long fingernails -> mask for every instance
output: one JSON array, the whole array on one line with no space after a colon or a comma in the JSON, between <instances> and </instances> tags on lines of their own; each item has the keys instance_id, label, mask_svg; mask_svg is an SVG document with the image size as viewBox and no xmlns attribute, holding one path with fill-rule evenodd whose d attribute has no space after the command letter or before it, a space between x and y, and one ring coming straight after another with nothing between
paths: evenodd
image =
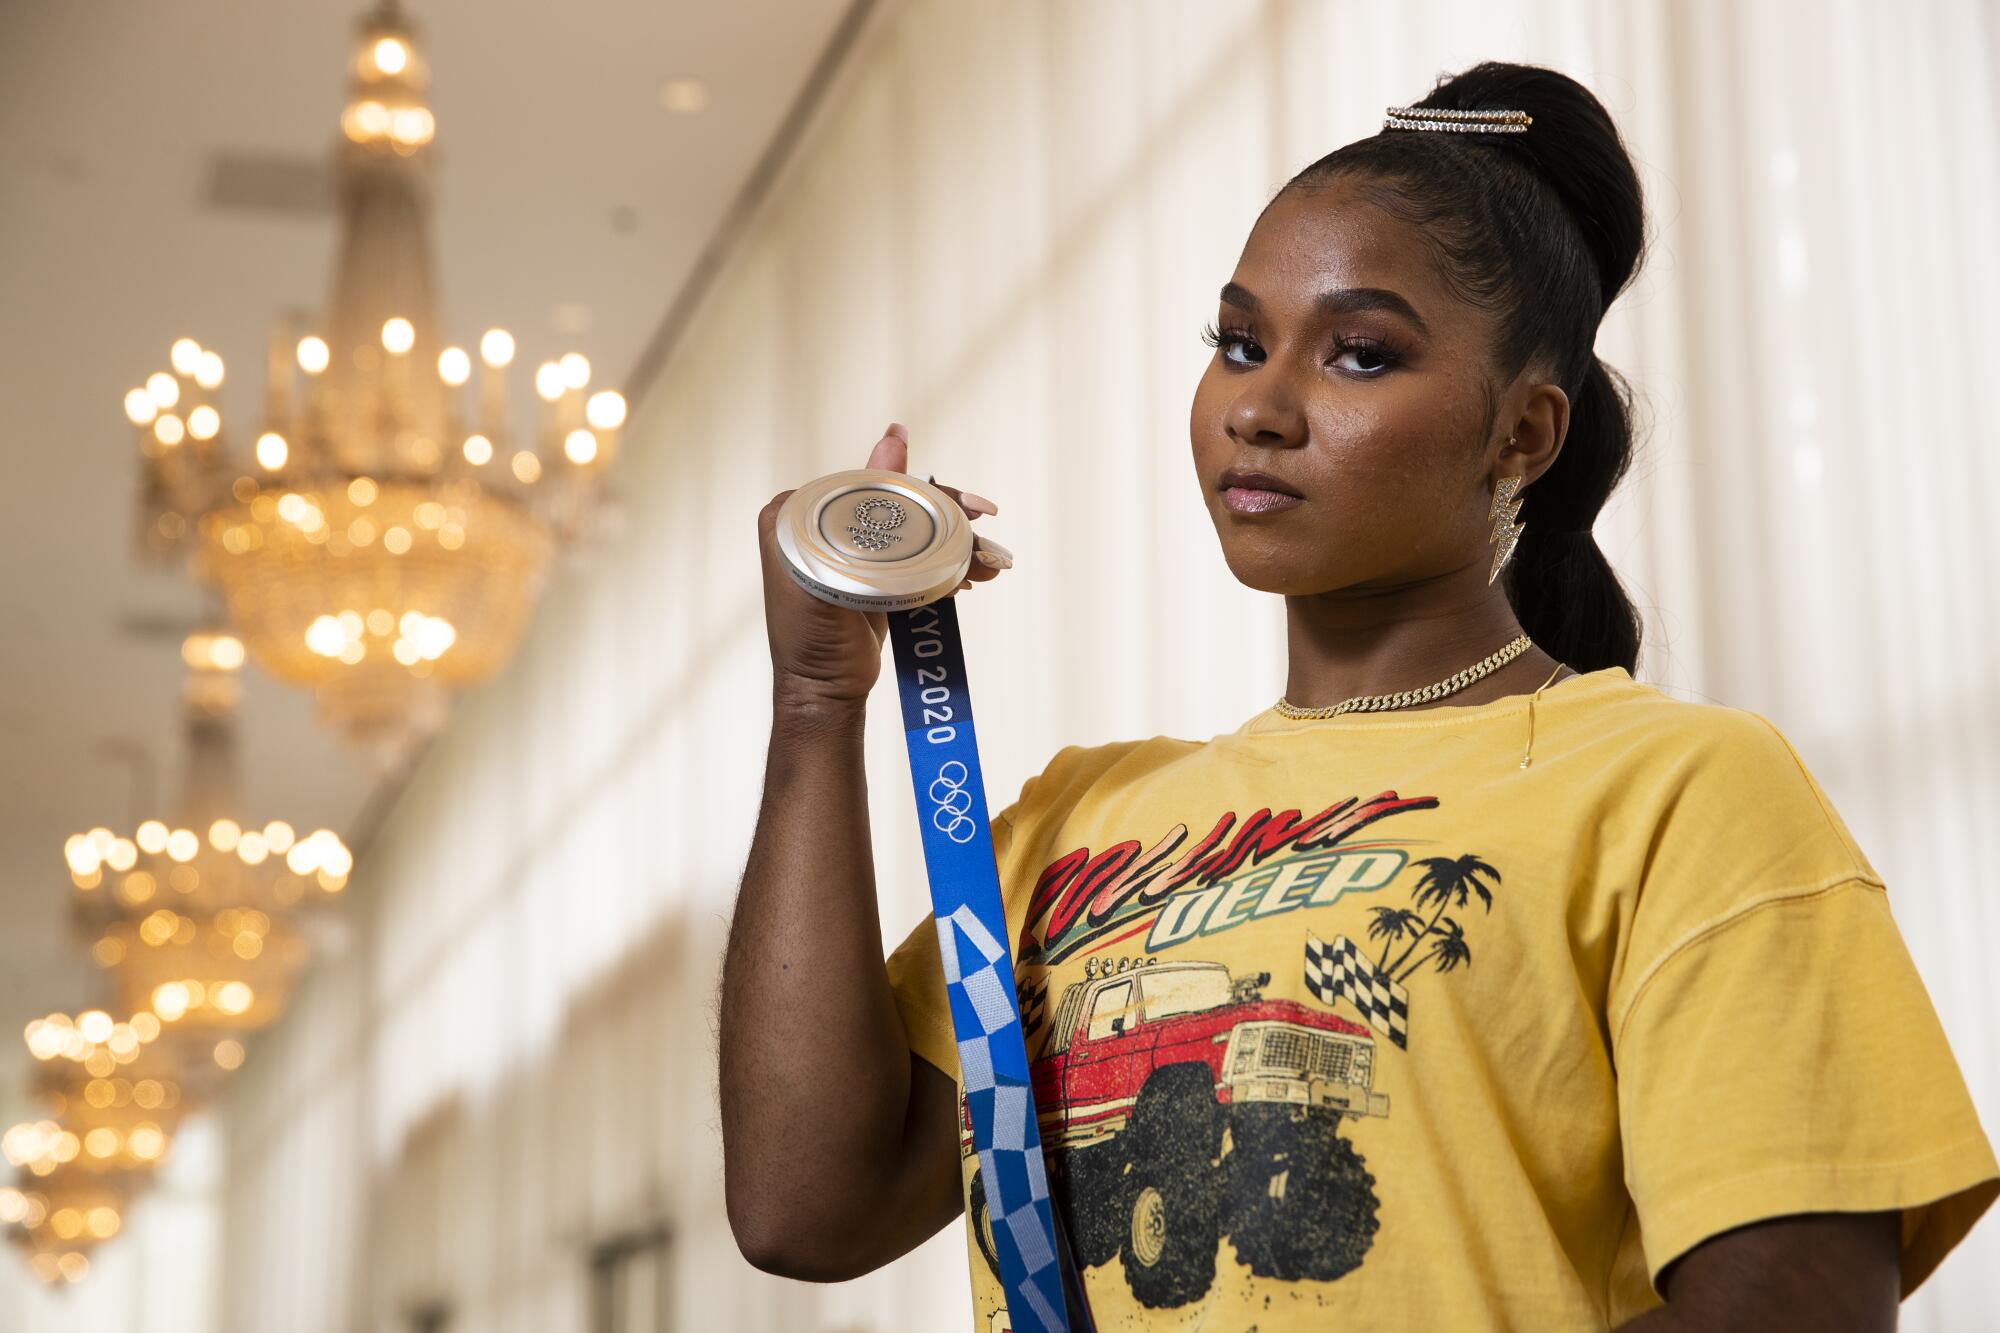
<instances>
[{"instance_id":1,"label":"long fingernails","mask_svg":"<svg viewBox=\"0 0 2000 1333\"><path fill-rule=\"evenodd\" d=\"M975 542L974 556L983 564L995 569L1007 569L1013 566L1013 555L1008 549L986 537L980 535Z\"/></svg>"},{"instance_id":2,"label":"long fingernails","mask_svg":"<svg viewBox=\"0 0 2000 1333\"><path fill-rule=\"evenodd\" d=\"M895 436L907 444L909 439L907 427L898 422L891 422L885 431L885 435Z\"/></svg>"},{"instance_id":3,"label":"long fingernails","mask_svg":"<svg viewBox=\"0 0 2000 1333\"><path fill-rule=\"evenodd\" d=\"M988 515L997 515L998 511L997 505L992 501L975 493L960 490L960 499L966 507Z\"/></svg>"}]
</instances>

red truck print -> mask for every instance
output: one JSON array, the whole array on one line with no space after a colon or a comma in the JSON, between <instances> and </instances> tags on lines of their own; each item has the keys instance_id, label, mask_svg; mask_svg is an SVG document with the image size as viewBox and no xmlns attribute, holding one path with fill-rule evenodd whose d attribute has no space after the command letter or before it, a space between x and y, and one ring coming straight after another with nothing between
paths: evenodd
<instances>
[{"instance_id":1,"label":"red truck print","mask_svg":"<svg viewBox=\"0 0 2000 1333\"><path fill-rule=\"evenodd\" d=\"M1378 1226L1374 1178L1339 1127L1343 1117L1387 1116L1388 1097L1373 1090L1375 1044L1368 1028L1306 1003L1262 997L1269 973L1235 979L1217 962L1129 960L1086 964L1086 979L1065 988L1030 1069L1051 1189L1080 1268L1096 1267L1118 1257L1135 1300L1152 1308L1184 1305L1210 1289L1220 1238L1228 1236L1240 1261L1261 1277L1332 1280L1361 1264ZM961 1154L971 1171L967 1194L976 1242L997 1275L998 1264L965 1105L961 1099Z\"/></svg>"}]
</instances>

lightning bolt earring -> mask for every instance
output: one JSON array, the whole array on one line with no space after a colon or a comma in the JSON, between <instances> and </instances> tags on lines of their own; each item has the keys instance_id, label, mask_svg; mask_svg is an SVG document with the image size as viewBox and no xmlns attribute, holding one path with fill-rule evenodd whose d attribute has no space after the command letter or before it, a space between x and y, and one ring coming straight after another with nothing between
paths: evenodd
<instances>
[{"instance_id":1,"label":"lightning bolt earring","mask_svg":"<svg viewBox=\"0 0 2000 1333\"><path fill-rule=\"evenodd\" d=\"M1493 522L1493 529L1489 539L1489 543L1498 543L1488 582L1490 586L1508 561L1526 524L1514 521L1525 500L1516 497L1524 479L1517 475L1503 478L1498 481L1489 515Z\"/></svg>"}]
</instances>

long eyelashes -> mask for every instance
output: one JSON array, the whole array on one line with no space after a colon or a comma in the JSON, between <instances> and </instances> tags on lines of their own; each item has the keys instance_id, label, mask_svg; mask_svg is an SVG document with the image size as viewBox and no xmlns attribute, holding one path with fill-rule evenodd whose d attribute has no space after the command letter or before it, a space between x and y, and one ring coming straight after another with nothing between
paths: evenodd
<instances>
[{"instance_id":1,"label":"long eyelashes","mask_svg":"<svg viewBox=\"0 0 2000 1333\"><path fill-rule=\"evenodd\" d=\"M1334 344L1336 356L1356 353L1372 358L1381 363L1377 368L1354 370L1354 374L1362 378L1378 378L1403 360L1402 354L1392 345L1377 339L1337 336ZM1203 328L1202 340L1211 347L1242 344L1257 345L1254 330L1232 326L1219 329L1212 321ZM1225 355L1224 361L1239 365L1244 364L1232 361Z\"/></svg>"}]
</instances>

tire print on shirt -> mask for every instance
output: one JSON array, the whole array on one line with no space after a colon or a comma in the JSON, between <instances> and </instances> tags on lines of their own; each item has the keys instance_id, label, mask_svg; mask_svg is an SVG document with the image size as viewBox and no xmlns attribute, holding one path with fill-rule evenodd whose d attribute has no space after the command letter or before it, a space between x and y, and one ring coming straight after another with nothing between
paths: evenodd
<instances>
[{"instance_id":1,"label":"tire print on shirt","mask_svg":"<svg viewBox=\"0 0 2000 1333\"><path fill-rule=\"evenodd\" d=\"M1375 1181L1342 1124L1389 1113L1389 1096L1374 1089L1376 1036L1407 1046L1408 981L1428 965L1443 973L1472 962L1463 927L1445 912L1477 895L1489 913L1500 872L1477 855L1422 858L1409 907L1375 906L1369 913L1367 937L1383 946L1374 959L1337 934L1331 947L1305 931L1304 980L1317 1005L1263 996L1271 975L1232 976L1224 964L1179 957L1086 958L1084 980L1065 986L1050 1012L1046 973L1019 986L1029 1043L1042 1038L1031 1067L1051 1188L1082 1269L1118 1258L1135 1301L1154 1308L1182 1306L1207 1294L1215 1280L1219 1239L1229 1239L1237 1260L1262 1279L1331 1282L1361 1266L1380 1227ZM1229 852L1215 851L1218 834L1201 844L1207 870L1174 874L1173 895L1210 895L1203 912L1242 898L1230 881L1262 881L1261 892L1324 899L1334 878L1301 873L1305 863L1331 864L1321 847L1390 812L1436 806L1434 797L1403 801L1390 791L1315 845L1299 831L1325 827L1326 815L1298 826L1297 811L1253 816ZM1042 875L1018 956L1030 966L1071 941L1035 937L1035 926L1098 858L1085 851L1057 859ZM960 1141L968 1166L967 1205L978 1247L997 1277L997 1256L966 1119ZM1134 921L1117 938L1129 938L1173 913L1174 903L1155 901L1160 911L1142 920L1116 910L1098 913L1093 939ZM1264 855L1232 855L1259 828L1265 832ZM1087 882L1095 896L1120 893L1116 879ZM1341 999L1350 1002L1367 1025L1332 1012ZM1224 909L1220 930L1252 918ZM1346 844L1331 863L1365 849Z\"/></svg>"}]
</instances>

